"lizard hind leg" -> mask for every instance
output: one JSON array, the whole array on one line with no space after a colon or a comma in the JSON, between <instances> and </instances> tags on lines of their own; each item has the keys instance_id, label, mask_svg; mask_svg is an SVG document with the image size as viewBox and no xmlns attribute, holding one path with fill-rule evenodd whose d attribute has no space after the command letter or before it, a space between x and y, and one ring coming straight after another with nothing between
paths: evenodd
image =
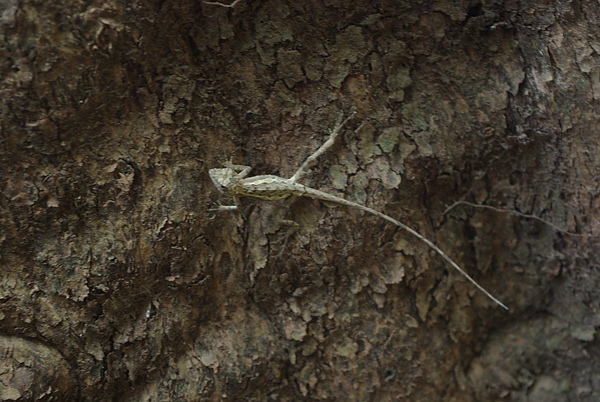
<instances>
[{"instance_id":1,"label":"lizard hind leg","mask_svg":"<svg viewBox=\"0 0 600 402\"><path fill-rule=\"evenodd\" d=\"M312 155L310 155L297 171L289 180L292 182L297 182L305 175L308 168L315 160L329 149L334 143L341 129L357 112L352 112L345 120L342 113L340 116L329 137Z\"/></svg>"}]
</instances>

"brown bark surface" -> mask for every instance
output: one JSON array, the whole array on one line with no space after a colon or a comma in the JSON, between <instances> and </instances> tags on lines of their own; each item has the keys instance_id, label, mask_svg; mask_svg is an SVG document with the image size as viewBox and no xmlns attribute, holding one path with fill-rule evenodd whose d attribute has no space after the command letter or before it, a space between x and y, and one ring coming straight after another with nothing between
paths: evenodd
<instances>
[{"instance_id":1,"label":"brown bark surface","mask_svg":"<svg viewBox=\"0 0 600 402\"><path fill-rule=\"evenodd\" d=\"M65 1L2 0L0 8L0 400L173 401L226 400L593 401L600 399L599 289L600 217L600 8L591 2L545 1L311 1L241 0L230 8L198 1ZM324 142L340 113L357 112L334 147L314 167L302 183L372 207L406 223L434 241L482 285L511 308L507 312L496 306L416 238L376 217L306 198L291 203L243 200L240 211L215 215L210 209L220 197L206 171L227 161L253 166L253 173L291 176L309 154ZM461 204L448 208L459 200L501 208L504 212ZM544 221L510 213L535 215Z\"/></svg>"}]
</instances>

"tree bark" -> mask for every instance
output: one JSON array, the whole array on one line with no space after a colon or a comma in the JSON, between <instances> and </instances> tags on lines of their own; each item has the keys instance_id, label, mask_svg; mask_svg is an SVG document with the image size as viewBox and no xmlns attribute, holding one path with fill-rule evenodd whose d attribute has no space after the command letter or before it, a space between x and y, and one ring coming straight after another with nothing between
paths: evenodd
<instances>
[{"instance_id":1,"label":"tree bark","mask_svg":"<svg viewBox=\"0 0 600 402\"><path fill-rule=\"evenodd\" d=\"M231 7L198 1L75 1L49 2L6 0L0 2L1 79L0 168L0 400L353 400L476 401L491 400L598 401L600 391L599 300L600 52L600 10L590 2L542 1L315 1L239 0ZM290 177L308 156L323 143L338 117L357 111L334 147L316 163L302 183L368 206L408 224L433 241L489 291L510 307L508 312L496 306L415 237L372 215L310 199L277 202L243 199L240 211L216 214L211 209L220 198L206 171L229 161L254 167L252 173Z\"/></svg>"}]
</instances>

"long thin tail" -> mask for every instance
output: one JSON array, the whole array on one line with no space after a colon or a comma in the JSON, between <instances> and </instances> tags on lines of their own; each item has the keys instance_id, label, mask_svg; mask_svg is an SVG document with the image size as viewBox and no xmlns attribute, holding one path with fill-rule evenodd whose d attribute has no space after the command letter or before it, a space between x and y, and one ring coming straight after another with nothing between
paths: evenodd
<instances>
[{"instance_id":1,"label":"long thin tail","mask_svg":"<svg viewBox=\"0 0 600 402\"><path fill-rule=\"evenodd\" d=\"M422 241L444 258L444 259L460 273L479 290L496 303L508 311L509 308L493 296L481 286L436 245L425 237L416 231L402 223L384 214L373 209L344 199L340 197L334 197L336 202L341 204L360 209L384 219L394 224L407 231ZM311 189L311 194L308 196L326 201L332 201L332 196L319 190Z\"/></svg>"}]
</instances>

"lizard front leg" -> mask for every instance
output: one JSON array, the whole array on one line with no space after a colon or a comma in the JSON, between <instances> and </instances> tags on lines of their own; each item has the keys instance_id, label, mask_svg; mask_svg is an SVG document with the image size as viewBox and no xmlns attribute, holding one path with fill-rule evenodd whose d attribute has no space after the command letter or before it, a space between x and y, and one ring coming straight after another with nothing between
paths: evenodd
<instances>
[{"instance_id":1,"label":"lizard front leg","mask_svg":"<svg viewBox=\"0 0 600 402\"><path fill-rule=\"evenodd\" d=\"M230 211L239 209L239 201L237 197L233 197L234 203L234 205L221 205L219 202L217 207L209 209L209 211L220 211L218 212L226 211Z\"/></svg>"},{"instance_id":2,"label":"lizard front leg","mask_svg":"<svg viewBox=\"0 0 600 402\"><path fill-rule=\"evenodd\" d=\"M236 173L235 179L240 180L248 176L248 175L252 168L250 166L240 165L233 164L231 160L225 162L224 166L229 169Z\"/></svg>"}]
</instances>

